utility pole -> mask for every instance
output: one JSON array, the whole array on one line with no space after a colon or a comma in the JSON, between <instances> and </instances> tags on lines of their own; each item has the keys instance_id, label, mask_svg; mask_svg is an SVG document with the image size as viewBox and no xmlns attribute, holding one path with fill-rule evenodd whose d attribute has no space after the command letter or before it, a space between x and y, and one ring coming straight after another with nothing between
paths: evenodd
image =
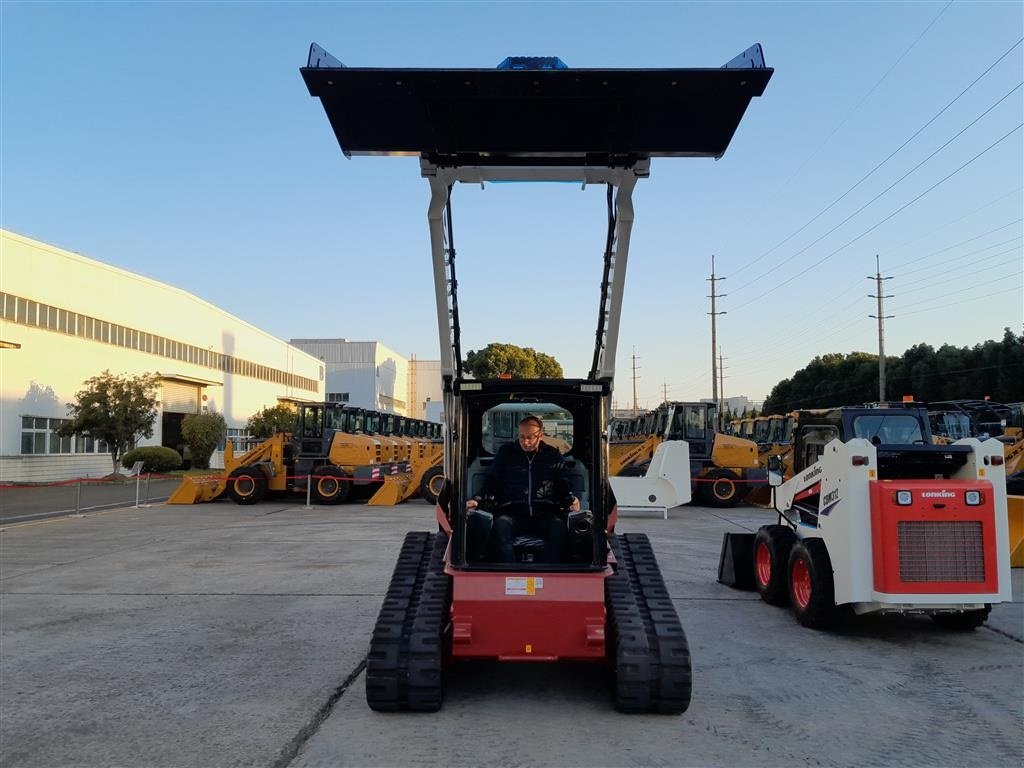
<instances>
[{"instance_id":1,"label":"utility pole","mask_svg":"<svg viewBox=\"0 0 1024 768\"><path fill-rule=\"evenodd\" d=\"M711 284L711 312L708 313L711 317L712 383L713 387L712 398L717 404L719 399L718 390L718 374L716 354L718 351L716 321L718 315L727 313L716 311L716 300L719 295L716 290L716 285L717 281L727 279L724 277L716 277L715 270L715 257L712 253L712 264L711 275L708 279ZM719 294L723 297L727 294Z\"/></svg>"},{"instance_id":2,"label":"utility pole","mask_svg":"<svg viewBox=\"0 0 1024 768\"><path fill-rule=\"evenodd\" d=\"M717 403L718 407L718 415L716 427L716 431L721 432L724 424L723 414L725 401L724 386L724 360L722 356L721 347L718 348L718 359L719 385L718 390L720 398Z\"/></svg>"},{"instance_id":3,"label":"utility pole","mask_svg":"<svg viewBox=\"0 0 1024 768\"><path fill-rule=\"evenodd\" d=\"M884 336L884 319L889 319L895 316L884 314L883 305L883 299L894 297L891 295L883 295L882 286L883 280L891 280L893 277L881 277L879 257L876 253L876 276L867 276L867 279L876 280L876 295L869 294L868 296L877 299L877 315L869 315L869 317L876 318L878 322L879 372L879 402L884 403L886 399L886 394Z\"/></svg>"},{"instance_id":4,"label":"utility pole","mask_svg":"<svg viewBox=\"0 0 1024 768\"><path fill-rule=\"evenodd\" d=\"M407 391L407 412L413 418L421 418L420 407L416 377L417 369L416 356L413 352L410 356L407 381L408 382Z\"/></svg>"},{"instance_id":5,"label":"utility pole","mask_svg":"<svg viewBox=\"0 0 1024 768\"><path fill-rule=\"evenodd\" d=\"M636 362L638 358L635 353L635 346L633 347L632 362L632 373L633 395L633 406L632 413L633 417L637 417L637 384L636 386L637 378L637 367Z\"/></svg>"},{"instance_id":6,"label":"utility pole","mask_svg":"<svg viewBox=\"0 0 1024 768\"><path fill-rule=\"evenodd\" d=\"M667 382L663 382L663 403L667 403L668 402L667 391Z\"/></svg>"}]
</instances>

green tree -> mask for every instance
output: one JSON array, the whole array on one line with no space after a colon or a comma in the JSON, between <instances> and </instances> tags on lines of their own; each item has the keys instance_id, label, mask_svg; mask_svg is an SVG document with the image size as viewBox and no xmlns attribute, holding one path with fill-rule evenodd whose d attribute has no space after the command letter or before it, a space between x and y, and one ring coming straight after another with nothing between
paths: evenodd
<instances>
[{"instance_id":1,"label":"green tree","mask_svg":"<svg viewBox=\"0 0 1024 768\"><path fill-rule=\"evenodd\" d=\"M152 437L156 413L158 379L151 374L117 376L107 370L83 382L83 389L77 393L75 402L67 404L70 420L57 432L62 436L86 435L106 443L110 450L113 467L113 473L117 473L121 455L134 446L138 439Z\"/></svg>"},{"instance_id":2,"label":"green tree","mask_svg":"<svg viewBox=\"0 0 1024 768\"><path fill-rule=\"evenodd\" d=\"M913 345L899 357L886 357L886 394L888 400L899 400L903 396L913 396L916 401L925 402L956 399L980 399L987 395L995 402L1008 403L1024 400L1024 334L1018 335L1006 327L1001 341L989 340L971 347L944 345L937 350L925 343ZM849 354L831 353L813 359L807 366L775 385L765 403L765 413L781 413L802 408L819 408L861 404L878 400L878 357L871 353L855 352Z\"/></svg>"},{"instance_id":3,"label":"green tree","mask_svg":"<svg viewBox=\"0 0 1024 768\"><path fill-rule=\"evenodd\" d=\"M224 417L218 413L213 412L204 414L192 414L184 417L181 429L182 437L192 456L192 466L196 468L205 469L209 468L210 457L224 437L226 432L226 423Z\"/></svg>"},{"instance_id":4,"label":"green tree","mask_svg":"<svg viewBox=\"0 0 1024 768\"><path fill-rule=\"evenodd\" d=\"M280 403L272 407L263 408L248 419L246 429L249 434L261 438L267 438L278 432L291 432L295 429L296 412L293 407L285 403Z\"/></svg>"},{"instance_id":5,"label":"green tree","mask_svg":"<svg viewBox=\"0 0 1024 768\"><path fill-rule=\"evenodd\" d=\"M525 348L510 344L492 342L480 351L470 351L465 358L464 369L478 379L498 378L506 373L513 378L563 378L562 366L552 356L538 352L532 348Z\"/></svg>"}]
</instances>

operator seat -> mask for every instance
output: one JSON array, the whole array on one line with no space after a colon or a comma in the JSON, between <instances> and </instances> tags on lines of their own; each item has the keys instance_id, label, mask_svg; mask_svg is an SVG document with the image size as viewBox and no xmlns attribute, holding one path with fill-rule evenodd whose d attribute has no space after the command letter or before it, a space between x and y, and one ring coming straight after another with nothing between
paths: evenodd
<instances>
[{"instance_id":1,"label":"operator seat","mask_svg":"<svg viewBox=\"0 0 1024 768\"><path fill-rule=\"evenodd\" d=\"M520 535L513 538L513 550L515 554L516 562L530 563L534 562L536 558L546 545L546 540L541 537Z\"/></svg>"}]
</instances>

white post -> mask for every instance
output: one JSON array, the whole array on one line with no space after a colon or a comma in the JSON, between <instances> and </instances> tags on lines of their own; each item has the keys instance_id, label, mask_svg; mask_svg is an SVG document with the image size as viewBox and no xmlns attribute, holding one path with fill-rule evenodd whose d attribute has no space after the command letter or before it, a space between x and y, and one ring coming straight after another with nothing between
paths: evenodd
<instances>
[{"instance_id":1,"label":"white post","mask_svg":"<svg viewBox=\"0 0 1024 768\"><path fill-rule=\"evenodd\" d=\"M141 475L142 474L136 474L136 485L135 504L135 508L139 508L140 506Z\"/></svg>"},{"instance_id":2,"label":"white post","mask_svg":"<svg viewBox=\"0 0 1024 768\"><path fill-rule=\"evenodd\" d=\"M305 509L311 509L311 497L312 475L308 473L307 478L307 497L306 502Z\"/></svg>"}]
</instances>

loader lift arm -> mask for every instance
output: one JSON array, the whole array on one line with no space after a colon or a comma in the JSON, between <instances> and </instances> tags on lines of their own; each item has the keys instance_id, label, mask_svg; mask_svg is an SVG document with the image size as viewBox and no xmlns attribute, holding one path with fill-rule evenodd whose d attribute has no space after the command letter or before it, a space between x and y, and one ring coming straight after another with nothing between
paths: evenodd
<instances>
[{"instance_id":1,"label":"loader lift arm","mask_svg":"<svg viewBox=\"0 0 1024 768\"><path fill-rule=\"evenodd\" d=\"M722 157L751 99L762 94L774 70L765 66L761 45L755 44L720 68L622 69L569 69L559 61L548 69L508 60L495 69L348 68L314 42L302 75L311 95L320 99L344 155L420 156L422 175L430 181L432 195L428 208L443 380L461 377L462 366L451 218L451 189L455 182L482 184L488 181L571 181L609 186L609 223L591 378L612 380L633 210L631 192L637 179L648 176L650 157Z\"/></svg>"}]
</instances>

